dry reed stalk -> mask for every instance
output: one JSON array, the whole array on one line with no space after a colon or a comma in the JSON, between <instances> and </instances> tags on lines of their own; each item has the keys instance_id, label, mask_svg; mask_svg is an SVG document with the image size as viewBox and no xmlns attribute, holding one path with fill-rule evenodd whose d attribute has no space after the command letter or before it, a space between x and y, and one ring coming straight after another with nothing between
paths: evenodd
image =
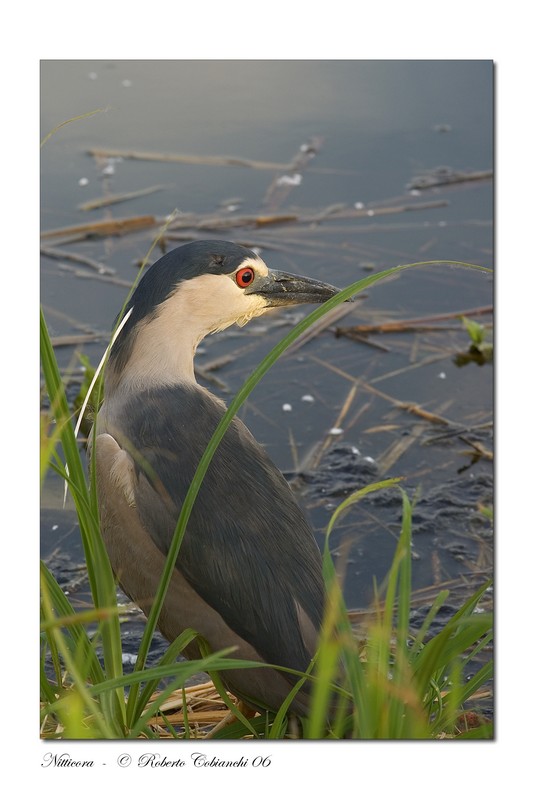
<instances>
[{"instance_id":1,"label":"dry reed stalk","mask_svg":"<svg viewBox=\"0 0 533 799\"><path fill-rule=\"evenodd\" d=\"M348 220L368 217L370 211L373 216L379 216L403 213L411 211L426 210L447 206L447 201L437 200L428 202L406 203L397 206L379 207L371 209L342 208L329 214L325 219L322 211L312 211L304 209L285 213L257 214L250 214L233 217L221 216L209 217L190 214L184 214L169 226L169 230L173 231L182 229L205 230L220 230L251 227L261 228L271 226L293 223L299 225L317 224L332 219L341 219Z\"/></svg>"},{"instance_id":2,"label":"dry reed stalk","mask_svg":"<svg viewBox=\"0 0 533 799\"><path fill-rule=\"evenodd\" d=\"M67 236L78 235L86 237L95 237L116 236L135 231L150 228L161 224L161 220L156 219L153 215L144 215L133 217L116 219L112 220L103 220L44 231L41 232L41 238L44 239L56 238L60 236Z\"/></svg>"},{"instance_id":3,"label":"dry reed stalk","mask_svg":"<svg viewBox=\"0 0 533 799\"><path fill-rule=\"evenodd\" d=\"M221 698L212 682L208 681L199 685L191 685L176 691L167 698L161 705L161 710L169 724L183 729L186 723L195 729L196 737L206 738L216 728L223 726L232 718L227 707ZM149 722L150 726L158 728L161 737L172 737L163 725L163 720L159 712ZM230 698L238 705L238 700L229 693ZM159 694L157 692L152 696L152 700L156 700ZM185 693L186 713L183 707Z\"/></svg>"},{"instance_id":4,"label":"dry reed stalk","mask_svg":"<svg viewBox=\"0 0 533 799\"><path fill-rule=\"evenodd\" d=\"M359 334L378 333L399 333L416 331L430 329L446 329L441 327L434 327L434 324L441 321L445 321L488 314L493 313L493 305L488 306L483 306L456 312L441 314L437 314L425 317L420 317L409 320L392 321L378 324L362 324L353 326L349 328L339 328L339 335L346 335L351 332ZM423 326L430 324L429 328Z\"/></svg>"},{"instance_id":5,"label":"dry reed stalk","mask_svg":"<svg viewBox=\"0 0 533 799\"><path fill-rule=\"evenodd\" d=\"M79 334L65 335L52 337L51 340L52 346L55 348L66 346L76 346L87 343L103 340L108 340L110 333L106 332L99 333L95 332L93 333Z\"/></svg>"},{"instance_id":6,"label":"dry reed stalk","mask_svg":"<svg viewBox=\"0 0 533 799\"><path fill-rule=\"evenodd\" d=\"M81 264L90 268L100 274L115 275L117 271L100 262L81 254L67 251L57 247L40 247L41 255L56 260L65 260Z\"/></svg>"},{"instance_id":7,"label":"dry reed stalk","mask_svg":"<svg viewBox=\"0 0 533 799\"><path fill-rule=\"evenodd\" d=\"M339 436L328 433L326 433L324 437L311 451L301 464L300 471L315 471L318 467L325 453L332 443ZM357 385L354 383L349 390L342 407L331 429L336 429L340 430L344 420L355 398L357 391Z\"/></svg>"},{"instance_id":8,"label":"dry reed stalk","mask_svg":"<svg viewBox=\"0 0 533 799\"><path fill-rule=\"evenodd\" d=\"M324 367L343 377L350 382L355 384L364 390L385 400L395 407L421 417L427 421L436 424L441 424L453 426L457 426L455 423L435 413L427 411L417 404L399 400L383 392L359 378L353 376L341 369L315 356L311 355L308 357ZM376 380L382 379L378 377Z\"/></svg>"},{"instance_id":9,"label":"dry reed stalk","mask_svg":"<svg viewBox=\"0 0 533 799\"><path fill-rule=\"evenodd\" d=\"M58 263L58 269L65 272L68 272L82 279L97 280L101 282L110 283L114 285L131 288L132 284L132 281L127 281L113 275L104 275L86 271L85 270L76 268L69 264Z\"/></svg>"},{"instance_id":10,"label":"dry reed stalk","mask_svg":"<svg viewBox=\"0 0 533 799\"><path fill-rule=\"evenodd\" d=\"M155 185L134 191L117 194L111 194L105 197L95 198L78 205L78 209L84 211L94 210L112 205L117 204L165 190L168 187L163 185Z\"/></svg>"},{"instance_id":11,"label":"dry reed stalk","mask_svg":"<svg viewBox=\"0 0 533 799\"><path fill-rule=\"evenodd\" d=\"M235 156L186 154L182 153L167 153L132 150L124 150L117 148L91 148L86 152L96 158L121 158L125 159L197 165L226 167L231 166L243 167L270 171L289 170L292 162L286 163L263 161ZM351 170L324 167L310 168L310 171L325 174L351 175L356 174Z\"/></svg>"},{"instance_id":12,"label":"dry reed stalk","mask_svg":"<svg viewBox=\"0 0 533 799\"><path fill-rule=\"evenodd\" d=\"M319 320L314 324L310 326L304 334L300 336L296 342L287 348L285 354L292 354L298 350L325 330L329 328L349 313L355 309L360 302L358 301L352 303L344 304L338 306Z\"/></svg>"},{"instance_id":13,"label":"dry reed stalk","mask_svg":"<svg viewBox=\"0 0 533 799\"><path fill-rule=\"evenodd\" d=\"M252 168L263 170L284 170L290 165L277 162L269 162L231 156L219 156L155 152L147 151L125 150L114 148L90 148L87 153L96 158L120 158L134 160L153 161L169 163L179 163L195 165L226 166L236 166Z\"/></svg>"}]
</instances>

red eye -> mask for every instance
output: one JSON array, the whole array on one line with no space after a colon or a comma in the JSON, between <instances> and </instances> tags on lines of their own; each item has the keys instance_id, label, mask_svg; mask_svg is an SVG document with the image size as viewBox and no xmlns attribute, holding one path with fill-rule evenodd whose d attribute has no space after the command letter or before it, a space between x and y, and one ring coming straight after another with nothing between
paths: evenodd
<instances>
[{"instance_id":1,"label":"red eye","mask_svg":"<svg viewBox=\"0 0 533 799\"><path fill-rule=\"evenodd\" d=\"M249 267L245 267L237 271L235 275L235 279L238 286L244 288L251 284L255 278L255 274L253 269Z\"/></svg>"}]
</instances>

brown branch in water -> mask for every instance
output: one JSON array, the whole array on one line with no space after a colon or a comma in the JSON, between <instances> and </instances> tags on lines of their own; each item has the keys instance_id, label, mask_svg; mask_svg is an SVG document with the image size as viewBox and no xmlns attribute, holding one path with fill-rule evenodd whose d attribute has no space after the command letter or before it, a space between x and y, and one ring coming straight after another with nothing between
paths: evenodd
<instances>
[{"instance_id":1,"label":"brown branch in water","mask_svg":"<svg viewBox=\"0 0 533 799\"><path fill-rule=\"evenodd\" d=\"M309 358L324 367L343 377L352 383L360 387L364 390L381 398L388 402L395 407L413 414L422 418L434 424L440 424L455 427L459 427L456 423L438 414L427 411L416 403L399 400L384 392L360 378L351 375L345 371L313 355L309 355Z\"/></svg>"},{"instance_id":2,"label":"brown branch in water","mask_svg":"<svg viewBox=\"0 0 533 799\"><path fill-rule=\"evenodd\" d=\"M438 208L448 205L447 201L439 200L421 203L405 203L401 205L362 210L342 207L331 210L325 215L323 211L305 211L281 214L257 214L234 217L208 217L191 214L183 214L169 226L166 236L171 239L173 231L185 230L190 231L214 231L251 227L255 228L272 227L293 223L299 225L316 224L332 219L355 219L368 216L369 211L378 216ZM102 220L56 229L41 231L41 239L49 239L63 237L70 238L75 237L79 240L121 235L151 228L162 224L162 220L151 215L121 218L112 220Z\"/></svg>"},{"instance_id":3,"label":"brown branch in water","mask_svg":"<svg viewBox=\"0 0 533 799\"><path fill-rule=\"evenodd\" d=\"M299 470L300 474L306 471L315 471L318 467L325 453L333 441L338 439L337 435L326 432L322 440L317 443L304 459L300 465ZM357 385L354 383L349 390L342 407L331 429L330 430L340 429L348 412L354 401L357 391ZM293 486L297 484L298 480L291 481Z\"/></svg>"},{"instance_id":4,"label":"brown branch in water","mask_svg":"<svg viewBox=\"0 0 533 799\"><path fill-rule=\"evenodd\" d=\"M66 346L76 346L80 344L88 343L103 340L103 339L107 340L111 334L104 332L98 333L94 333L65 335L52 337L51 340L52 346L55 348Z\"/></svg>"},{"instance_id":5,"label":"brown branch in water","mask_svg":"<svg viewBox=\"0 0 533 799\"><path fill-rule=\"evenodd\" d=\"M172 153L163 153L146 151L124 150L117 148L91 148L86 152L96 158L105 158L116 157L125 159L197 165L220 166L233 166L251 168L262 170L278 171L290 169L292 162L288 163L261 161L239 157ZM321 168L311 168L310 171L328 174L340 174L345 175L354 174L354 171L334 168L323 167Z\"/></svg>"},{"instance_id":6,"label":"brown branch in water","mask_svg":"<svg viewBox=\"0 0 533 799\"><path fill-rule=\"evenodd\" d=\"M357 302L342 304L338 306L308 328L305 333L300 336L296 342L289 346L285 352L288 354L294 353L325 330L329 328L345 316L356 308L360 301L355 301Z\"/></svg>"},{"instance_id":7,"label":"brown branch in water","mask_svg":"<svg viewBox=\"0 0 533 799\"><path fill-rule=\"evenodd\" d=\"M376 324L363 324L354 326L347 328L337 328L337 335L341 335L350 336L354 334L359 335L364 335L370 333L392 333L415 332L428 329L436 329L433 323L466 317L471 317L493 313L493 305L474 308L461 311L416 318L409 320L398 321Z\"/></svg>"},{"instance_id":8,"label":"brown branch in water","mask_svg":"<svg viewBox=\"0 0 533 799\"><path fill-rule=\"evenodd\" d=\"M113 148L90 148L87 153L98 158L120 157L126 159L198 165L227 166L237 166L268 170L286 169L289 165L276 162L268 162L231 156L221 156L152 152L146 151L124 150Z\"/></svg>"},{"instance_id":9,"label":"brown branch in water","mask_svg":"<svg viewBox=\"0 0 533 799\"><path fill-rule=\"evenodd\" d=\"M200 377L206 381L212 384L221 390L226 392L229 391L228 385L210 372L199 366L195 364L195 373Z\"/></svg>"},{"instance_id":10,"label":"brown branch in water","mask_svg":"<svg viewBox=\"0 0 533 799\"><path fill-rule=\"evenodd\" d=\"M468 445L480 456L489 461L494 461L494 455L492 451L486 448L479 442L473 441L469 439L464 436L459 436L459 439Z\"/></svg>"},{"instance_id":11,"label":"brown branch in water","mask_svg":"<svg viewBox=\"0 0 533 799\"><path fill-rule=\"evenodd\" d=\"M102 282L110 283L114 285L131 288L132 284L132 281L127 281L114 275L103 275L93 272L89 272L82 269L78 269L69 264L58 263L58 267L61 271L65 271L71 273L76 277L83 279L93 279Z\"/></svg>"},{"instance_id":12,"label":"brown branch in water","mask_svg":"<svg viewBox=\"0 0 533 799\"><path fill-rule=\"evenodd\" d=\"M80 331L84 334L96 334L97 332L89 324L81 322L79 319L74 318L62 311L50 306L44 304L41 306L46 317L54 317L66 323L72 327Z\"/></svg>"},{"instance_id":13,"label":"brown branch in water","mask_svg":"<svg viewBox=\"0 0 533 799\"><path fill-rule=\"evenodd\" d=\"M147 188L134 191L117 194L111 194L107 196L93 199L78 205L78 209L84 211L94 210L103 207L124 202L161 191L169 187L162 185L155 185Z\"/></svg>"},{"instance_id":14,"label":"brown branch in water","mask_svg":"<svg viewBox=\"0 0 533 799\"><path fill-rule=\"evenodd\" d=\"M407 451L414 443L419 441L427 427L422 423L416 423L411 429L408 434L397 439L380 455L375 457L378 465L378 474L382 476L390 473L393 466Z\"/></svg>"},{"instance_id":15,"label":"brown branch in water","mask_svg":"<svg viewBox=\"0 0 533 799\"><path fill-rule=\"evenodd\" d=\"M116 274L116 270L103 264L100 262L83 255L64 250L60 248L46 247L41 247L40 251L43 256L56 260L65 260L81 264L90 268L100 274L105 274L112 275Z\"/></svg>"},{"instance_id":16,"label":"brown branch in water","mask_svg":"<svg viewBox=\"0 0 533 799\"><path fill-rule=\"evenodd\" d=\"M48 239L63 236L79 235L88 238L96 238L108 236L117 236L134 231L142 230L156 226L162 222L152 215L146 215L142 216L130 217L111 220L102 220L50 230L41 231L41 239Z\"/></svg>"},{"instance_id":17,"label":"brown branch in water","mask_svg":"<svg viewBox=\"0 0 533 799\"><path fill-rule=\"evenodd\" d=\"M493 173L491 170L466 172L451 169L447 167L441 167L414 178L406 187L410 190L416 189L421 190L432 188L437 186L450 185L467 182L492 179Z\"/></svg>"},{"instance_id":18,"label":"brown branch in water","mask_svg":"<svg viewBox=\"0 0 533 799\"><path fill-rule=\"evenodd\" d=\"M256 214L231 217L223 216L210 217L196 216L192 214L183 214L168 227L171 231L183 229L200 230L219 230L249 227L259 228L286 224L291 223L300 225L317 224L333 219L351 219L368 218L369 212L373 216L383 216L444 207L449 204L445 199L425 202L404 203L400 205L366 209L347 208L343 206L331 211L325 216L323 211L300 210L288 213Z\"/></svg>"}]
</instances>

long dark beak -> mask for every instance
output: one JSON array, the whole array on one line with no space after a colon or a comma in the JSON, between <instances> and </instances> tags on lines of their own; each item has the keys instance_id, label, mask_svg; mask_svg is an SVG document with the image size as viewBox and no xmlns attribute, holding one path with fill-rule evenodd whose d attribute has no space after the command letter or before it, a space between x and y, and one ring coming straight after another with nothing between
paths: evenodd
<instances>
[{"instance_id":1,"label":"long dark beak","mask_svg":"<svg viewBox=\"0 0 533 799\"><path fill-rule=\"evenodd\" d=\"M334 286L309 278L269 269L268 275L256 278L253 283L246 289L244 293L257 294L266 299L270 307L310 303L322 303L334 296L340 291Z\"/></svg>"}]
</instances>

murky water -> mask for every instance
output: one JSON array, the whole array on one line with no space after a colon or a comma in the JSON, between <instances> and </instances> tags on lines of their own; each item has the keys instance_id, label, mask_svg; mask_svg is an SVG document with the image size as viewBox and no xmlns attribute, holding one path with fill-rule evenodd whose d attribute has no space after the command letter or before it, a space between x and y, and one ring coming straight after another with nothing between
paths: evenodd
<instances>
[{"instance_id":1,"label":"murky water","mask_svg":"<svg viewBox=\"0 0 533 799\"><path fill-rule=\"evenodd\" d=\"M492 62L387 62L121 62L57 61L42 64L42 136L64 120L102 108L107 110L59 128L42 150L42 231L107 219L153 215L159 222L173 211L223 220L225 227L172 231L180 236L228 238L258 247L270 267L302 273L343 286L369 273L403 263L444 260L492 266L492 182L479 174L492 170ZM470 347L470 339L455 314L467 312L491 333L492 282L486 275L472 270L433 264L372 288L348 314L279 362L251 396L241 416L289 479L311 517L320 544L332 510L351 491L376 478L403 476L405 489L417 499L414 517L413 582L422 599L432 586L458 586L465 577L477 583L490 574L492 559L491 527L484 510L492 506L492 427L493 377L491 364L457 366L453 358ZM52 336L103 334L80 346L66 345L56 350L62 368L73 370L72 396L80 379L78 350L97 362L105 348L106 336L157 230L157 225L124 235L82 239L72 234L43 240L41 297ZM354 608L366 607L389 568L399 529L401 505L398 493L388 491L365 500L342 519L331 541L344 571L347 604ZM273 314L205 340L197 360L207 387L227 401L275 342L306 309ZM42 501L42 552L69 593L84 597L83 555L73 512L62 508L62 485L50 474ZM253 162L252 166L131 159L131 151L199 156L231 156ZM98 210L84 211L78 207L89 200L156 186L158 191ZM305 169L260 168L256 161L287 165L314 136L323 138ZM353 326L419 319L413 330L353 336ZM419 175L445 176L454 173L479 173L478 178L413 190L407 187ZM238 216L291 216L284 224L231 226ZM111 277L70 259L67 254L81 255L116 271ZM120 150L123 156L88 155L97 150ZM181 239L167 237L166 248L180 245ZM131 624L134 651L139 622ZM49 249L61 246L64 255L52 257Z\"/></svg>"}]
</instances>

